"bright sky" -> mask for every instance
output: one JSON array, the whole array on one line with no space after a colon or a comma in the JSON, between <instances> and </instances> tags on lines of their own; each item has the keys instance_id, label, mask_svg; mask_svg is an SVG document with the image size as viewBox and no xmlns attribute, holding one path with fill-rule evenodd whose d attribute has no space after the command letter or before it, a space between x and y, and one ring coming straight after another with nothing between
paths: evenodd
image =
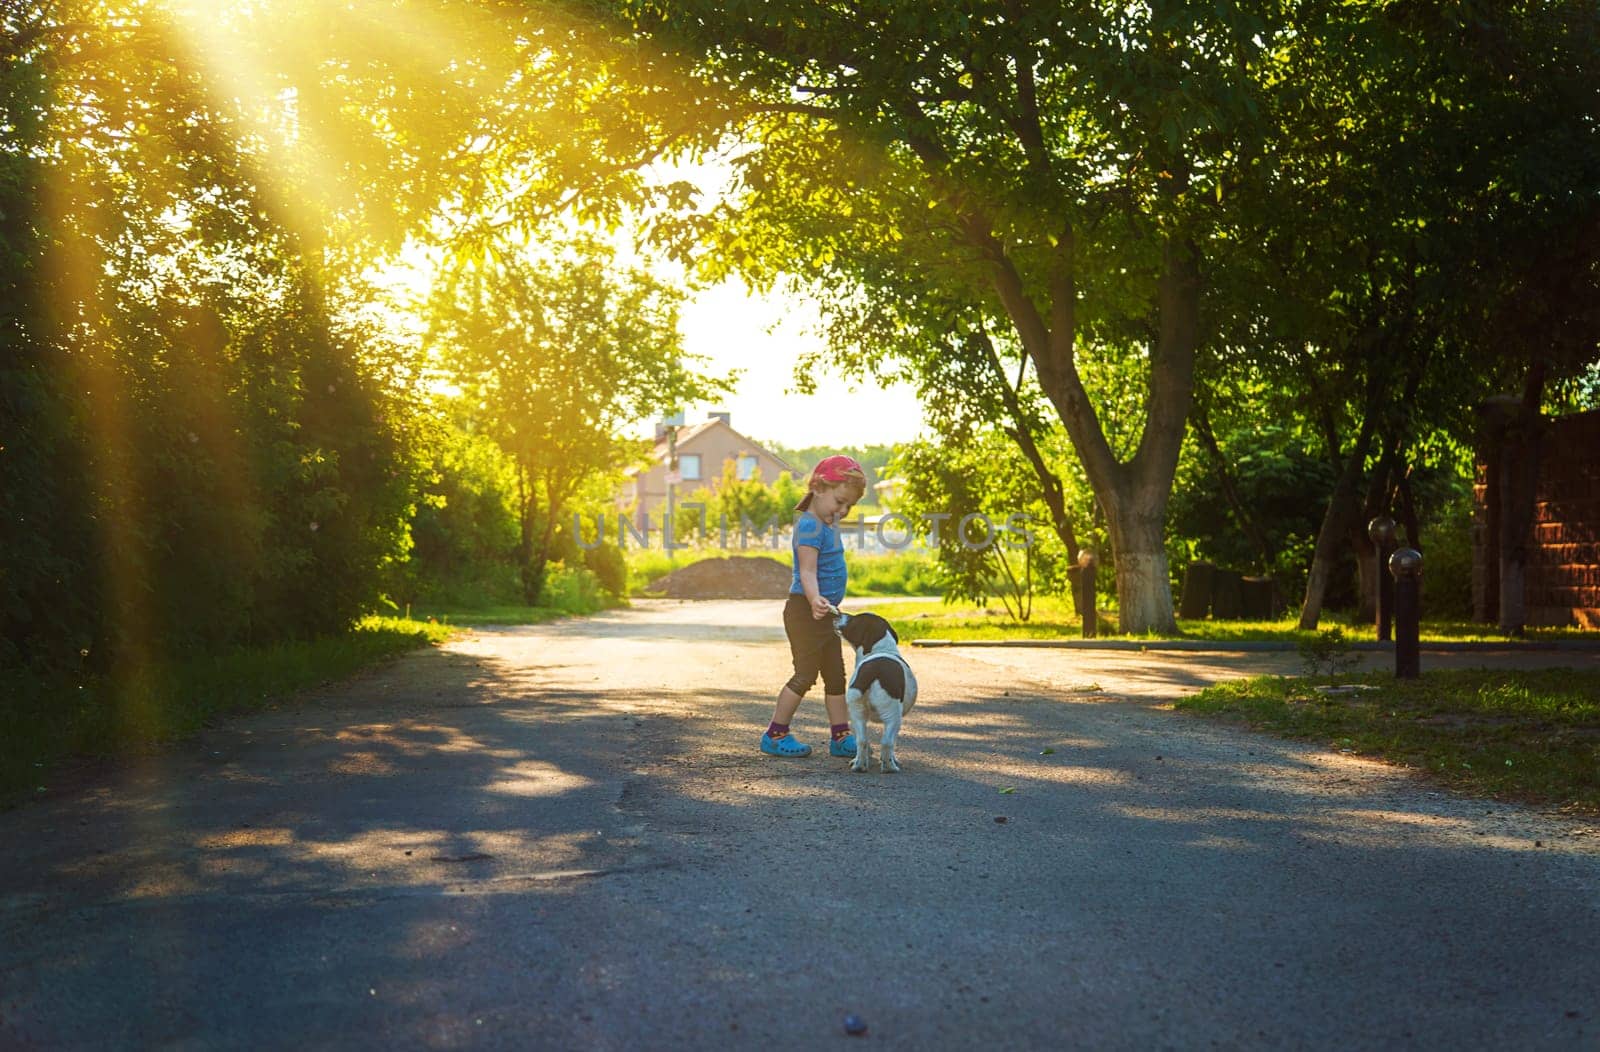
<instances>
[{"instance_id":1,"label":"bright sky","mask_svg":"<svg viewBox=\"0 0 1600 1052\"><path fill-rule=\"evenodd\" d=\"M887 387L847 383L832 371L819 378L817 395L803 396L792 392L795 361L805 352L822 346L814 306L778 292L749 294L740 280L732 279L692 297L684 306L682 321L685 350L711 359L710 373L723 376L737 369L742 375L733 394L718 402L685 407L686 424L699 423L712 411L730 411L734 428L752 439L799 448L814 446L855 447L914 439L922 429L922 410L909 385ZM648 424L641 433L651 434Z\"/></svg>"},{"instance_id":2,"label":"bright sky","mask_svg":"<svg viewBox=\"0 0 1600 1052\"><path fill-rule=\"evenodd\" d=\"M702 369L714 376L740 375L732 394L718 401L680 407L688 424L703 422L712 411L730 412L732 427L753 440L798 448L825 446L852 448L912 440L922 432L924 414L910 385L879 386L845 381L835 370L826 370L817 380L817 393L806 397L792 392L795 363L807 351L824 347L816 305L778 290L752 294L737 277L688 297L680 313L684 350L707 360ZM419 297L432 279L433 267L427 251L412 243L378 275L378 281ZM713 196L728 180L727 168L706 163L663 166L663 177L692 179ZM610 237L621 263L643 262L666 280L679 268L637 256L626 228ZM646 438L653 436L654 420L640 422L634 433Z\"/></svg>"}]
</instances>

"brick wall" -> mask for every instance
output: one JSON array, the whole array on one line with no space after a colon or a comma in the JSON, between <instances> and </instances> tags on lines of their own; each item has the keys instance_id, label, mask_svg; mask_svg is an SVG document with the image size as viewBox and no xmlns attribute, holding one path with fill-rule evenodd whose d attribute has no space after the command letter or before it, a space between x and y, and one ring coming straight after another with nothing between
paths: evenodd
<instances>
[{"instance_id":1,"label":"brick wall","mask_svg":"<svg viewBox=\"0 0 1600 1052\"><path fill-rule=\"evenodd\" d=\"M1526 594L1530 624L1582 624L1600 629L1600 410L1552 420L1541 444L1541 464L1537 490Z\"/></svg>"},{"instance_id":2,"label":"brick wall","mask_svg":"<svg viewBox=\"0 0 1600 1052\"><path fill-rule=\"evenodd\" d=\"M1600 629L1600 410L1549 420L1540 440L1540 461L1528 557L1525 598L1528 625L1577 625ZM1479 455L1475 483L1477 518L1474 530L1474 599L1480 615L1491 612L1496 601L1492 562L1497 557L1490 527L1498 518L1489 492L1486 459Z\"/></svg>"}]
</instances>

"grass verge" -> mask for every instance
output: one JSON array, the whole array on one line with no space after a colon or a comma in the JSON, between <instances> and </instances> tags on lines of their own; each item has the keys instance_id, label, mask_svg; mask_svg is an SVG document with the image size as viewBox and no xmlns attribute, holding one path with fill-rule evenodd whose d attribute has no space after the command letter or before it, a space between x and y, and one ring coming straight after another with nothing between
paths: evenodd
<instances>
[{"instance_id":1,"label":"grass verge","mask_svg":"<svg viewBox=\"0 0 1600 1052\"><path fill-rule=\"evenodd\" d=\"M415 611L414 616L434 621L445 626L471 627L493 625L516 625L539 624L570 616L574 612L554 607L511 604L486 604L467 606L431 607ZM621 606L627 604L618 602L610 605Z\"/></svg>"},{"instance_id":2,"label":"grass verge","mask_svg":"<svg viewBox=\"0 0 1600 1052\"><path fill-rule=\"evenodd\" d=\"M872 604L872 610L894 622L903 639L979 640L1081 638L1082 624L1068 599L1051 596L1035 596L1030 621L1015 621L997 601L981 608L970 604L897 603L892 601ZM1298 630L1296 615L1270 621L1179 620L1175 635L1118 636L1114 613L1101 612L1100 637L1111 639L1188 640L1218 642L1278 642L1297 643L1317 639L1319 632ZM1532 628L1519 640L1511 640L1488 625L1458 622L1424 622L1419 636L1423 642L1486 642L1514 647L1519 643L1565 640L1600 640L1600 633L1573 628ZM1347 618L1324 616L1322 629L1340 628L1347 642L1374 641L1375 628L1364 622L1356 625Z\"/></svg>"},{"instance_id":3,"label":"grass verge","mask_svg":"<svg viewBox=\"0 0 1600 1052\"><path fill-rule=\"evenodd\" d=\"M385 657L446 639L452 631L448 625L396 618L368 617L345 635L238 650L151 669L121 679L62 674L46 676L9 672L0 678L0 758L0 807L13 804L46 788L51 769L69 757L104 757L138 752L155 744L188 737L219 716L256 709L273 698L348 675Z\"/></svg>"},{"instance_id":4,"label":"grass verge","mask_svg":"<svg viewBox=\"0 0 1600 1052\"><path fill-rule=\"evenodd\" d=\"M1402 681L1378 673L1310 680L1280 677L1261 677L1216 685L1177 702L1178 710L1227 719L1287 737L1316 741L1345 752L1370 756L1422 770L1447 786L1477 795L1554 805L1589 814L1600 813L1600 672L1567 669L1529 670L1445 670L1429 672L1416 680ZM1323 694L1315 686L1360 684L1374 689L1344 694Z\"/></svg>"}]
</instances>

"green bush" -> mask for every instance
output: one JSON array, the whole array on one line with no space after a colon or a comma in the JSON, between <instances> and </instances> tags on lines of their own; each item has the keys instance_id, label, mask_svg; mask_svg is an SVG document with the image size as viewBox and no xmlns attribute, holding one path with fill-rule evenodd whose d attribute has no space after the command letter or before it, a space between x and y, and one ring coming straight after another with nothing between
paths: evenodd
<instances>
[{"instance_id":1,"label":"green bush","mask_svg":"<svg viewBox=\"0 0 1600 1052\"><path fill-rule=\"evenodd\" d=\"M472 608L488 605L520 605L524 601L519 571L512 562L485 562L472 563L455 573L423 582L411 602L419 608Z\"/></svg>"},{"instance_id":2,"label":"green bush","mask_svg":"<svg viewBox=\"0 0 1600 1052\"><path fill-rule=\"evenodd\" d=\"M1469 494L1447 506L1441 515L1422 529L1423 573L1422 615L1429 620L1468 620L1472 614L1472 506Z\"/></svg>"},{"instance_id":3,"label":"green bush","mask_svg":"<svg viewBox=\"0 0 1600 1052\"><path fill-rule=\"evenodd\" d=\"M603 587L598 576L587 568L559 562L551 564L545 578L540 604L569 614L584 614L603 609L608 605Z\"/></svg>"},{"instance_id":4,"label":"green bush","mask_svg":"<svg viewBox=\"0 0 1600 1052\"><path fill-rule=\"evenodd\" d=\"M605 591L615 598L627 593L629 572L628 561L619 546L605 542L596 547L584 550L582 556L584 566L594 574Z\"/></svg>"}]
</instances>

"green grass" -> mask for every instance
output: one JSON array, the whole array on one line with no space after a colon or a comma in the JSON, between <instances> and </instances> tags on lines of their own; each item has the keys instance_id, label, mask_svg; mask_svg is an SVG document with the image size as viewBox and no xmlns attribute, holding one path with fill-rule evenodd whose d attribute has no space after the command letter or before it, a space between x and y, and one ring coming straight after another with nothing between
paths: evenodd
<instances>
[{"instance_id":1,"label":"green grass","mask_svg":"<svg viewBox=\"0 0 1600 1052\"><path fill-rule=\"evenodd\" d=\"M942 590L937 563L929 553L909 550L895 553L875 554L858 553L847 549L848 596L856 597L938 596Z\"/></svg>"},{"instance_id":2,"label":"green grass","mask_svg":"<svg viewBox=\"0 0 1600 1052\"><path fill-rule=\"evenodd\" d=\"M914 640L931 638L967 640L1080 638L1081 625L1068 600L1054 597L1039 596L1034 599L1031 619L1026 623L1013 621L998 603L984 609L967 604L947 605L939 602L917 601L887 601L870 603L872 611L893 622L902 639ZM859 609L863 604L850 604Z\"/></svg>"},{"instance_id":3,"label":"green grass","mask_svg":"<svg viewBox=\"0 0 1600 1052\"><path fill-rule=\"evenodd\" d=\"M846 551L850 597L936 596L941 591L936 563L929 553L911 551L887 554L865 554L850 549L848 540ZM757 544L742 550L730 536L731 547L710 546L689 548L669 553L661 549L630 549L627 553L629 595L642 595L648 584L673 571L711 558L764 557L775 559L788 568L791 556L788 548L772 549Z\"/></svg>"},{"instance_id":4,"label":"green grass","mask_svg":"<svg viewBox=\"0 0 1600 1052\"><path fill-rule=\"evenodd\" d=\"M479 605L460 605L418 608L414 616L435 621L445 626L469 627L495 625L539 624L569 616L573 612L550 606L487 603Z\"/></svg>"},{"instance_id":5,"label":"green grass","mask_svg":"<svg viewBox=\"0 0 1600 1052\"><path fill-rule=\"evenodd\" d=\"M1416 768L1448 786L1477 795L1555 805L1586 813L1600 812L1600 671L1554 669L1531 671L1483 670L1432 671L1411 682L1376 673L1311 680L1266 676L1216 685L1178 702L1178 710L1243 722L1254 728ZM1362 683L1379 689L1345 696L1327 696L1314 691L1315 684Z\"/></svg>"},{"instance_id":6,"label":"green grass","mask_svg":"<svg viewBox=\"0 0 1600 1052\"><path fill-rule=\"evenodd\" d=\"M461 626L509 624L539 624L566 616L579 616L626 605L626 601L606 593L594 573L582 567L569 567L557 563L552 565L545 581L540 604L527 604L519 600L520 588L501 588L477 593L455 590L419 601L410 611L416 618Z\"/></svg>"},{"instance_id":7,"label":"green grass","mask_svg":"<svg viewBox=\"0 0 1600 1052\"><path fill-rule=\"evenodd\" d=\"M1081 622L1067 598L1037 595L1029 622L1014 621L996 599L983 608L968 604L943 605L880 603L872 609L894 622L904 638L917 639L980 640L1082 638ZM1114 612L1101 612L1099 630L1101 638L1171 639L1222 642L1298 642L1316 638L1319 632L1298 630L1296 614L1272 621L1179 620L1177 635L1150 634L1131 637L1118 637ZM1489 625L1456 622L1424 622L1419 636L1423 642L1487 642L1515 644ZM1375 628L1364 621L1355 625L1348 617L1323 616L1321 629L1341 628L1348 643L1376 640ZM1529 629L1521 641L1600 640L1600 633L1570 628Z\"/></svg>"},{"instance_id":8,"label":"green grass","mask_svg":"<svg viewBox=\"0 0 1600 1052\"><path fill-rule=\"evenodd\" d=\"M0 678L0 696L8 700L0 709L0 806L18 801L48 785L50 770L69 757L100 757L139 752L156 744L188 737L219 716L256 709L274 698L348 675L386 657L446 639L453 630L442 624L396 618L368 617L346 635L237 650L153 669L120 679L66 674L46 676L9 672Z\"/></svg>"},{"instance_id":9,"label":"green grass","mask_svg":"<svg viewBox=\"0 0 1600 1052\"><path fill-rule=\"evenodd\" d=\"M750 548L741 551L736 547L726 550L719 547L706 547L690 548L668 552L659 548L640 549L636 548L626 549L625 554L628 571L628 595L641 595L650 583L678 569L711 558L719 558L737 555L754 556L764 555L782 559L788 554L781 550L774 550L752 543Z\"/></svg>"}]
</instances>

